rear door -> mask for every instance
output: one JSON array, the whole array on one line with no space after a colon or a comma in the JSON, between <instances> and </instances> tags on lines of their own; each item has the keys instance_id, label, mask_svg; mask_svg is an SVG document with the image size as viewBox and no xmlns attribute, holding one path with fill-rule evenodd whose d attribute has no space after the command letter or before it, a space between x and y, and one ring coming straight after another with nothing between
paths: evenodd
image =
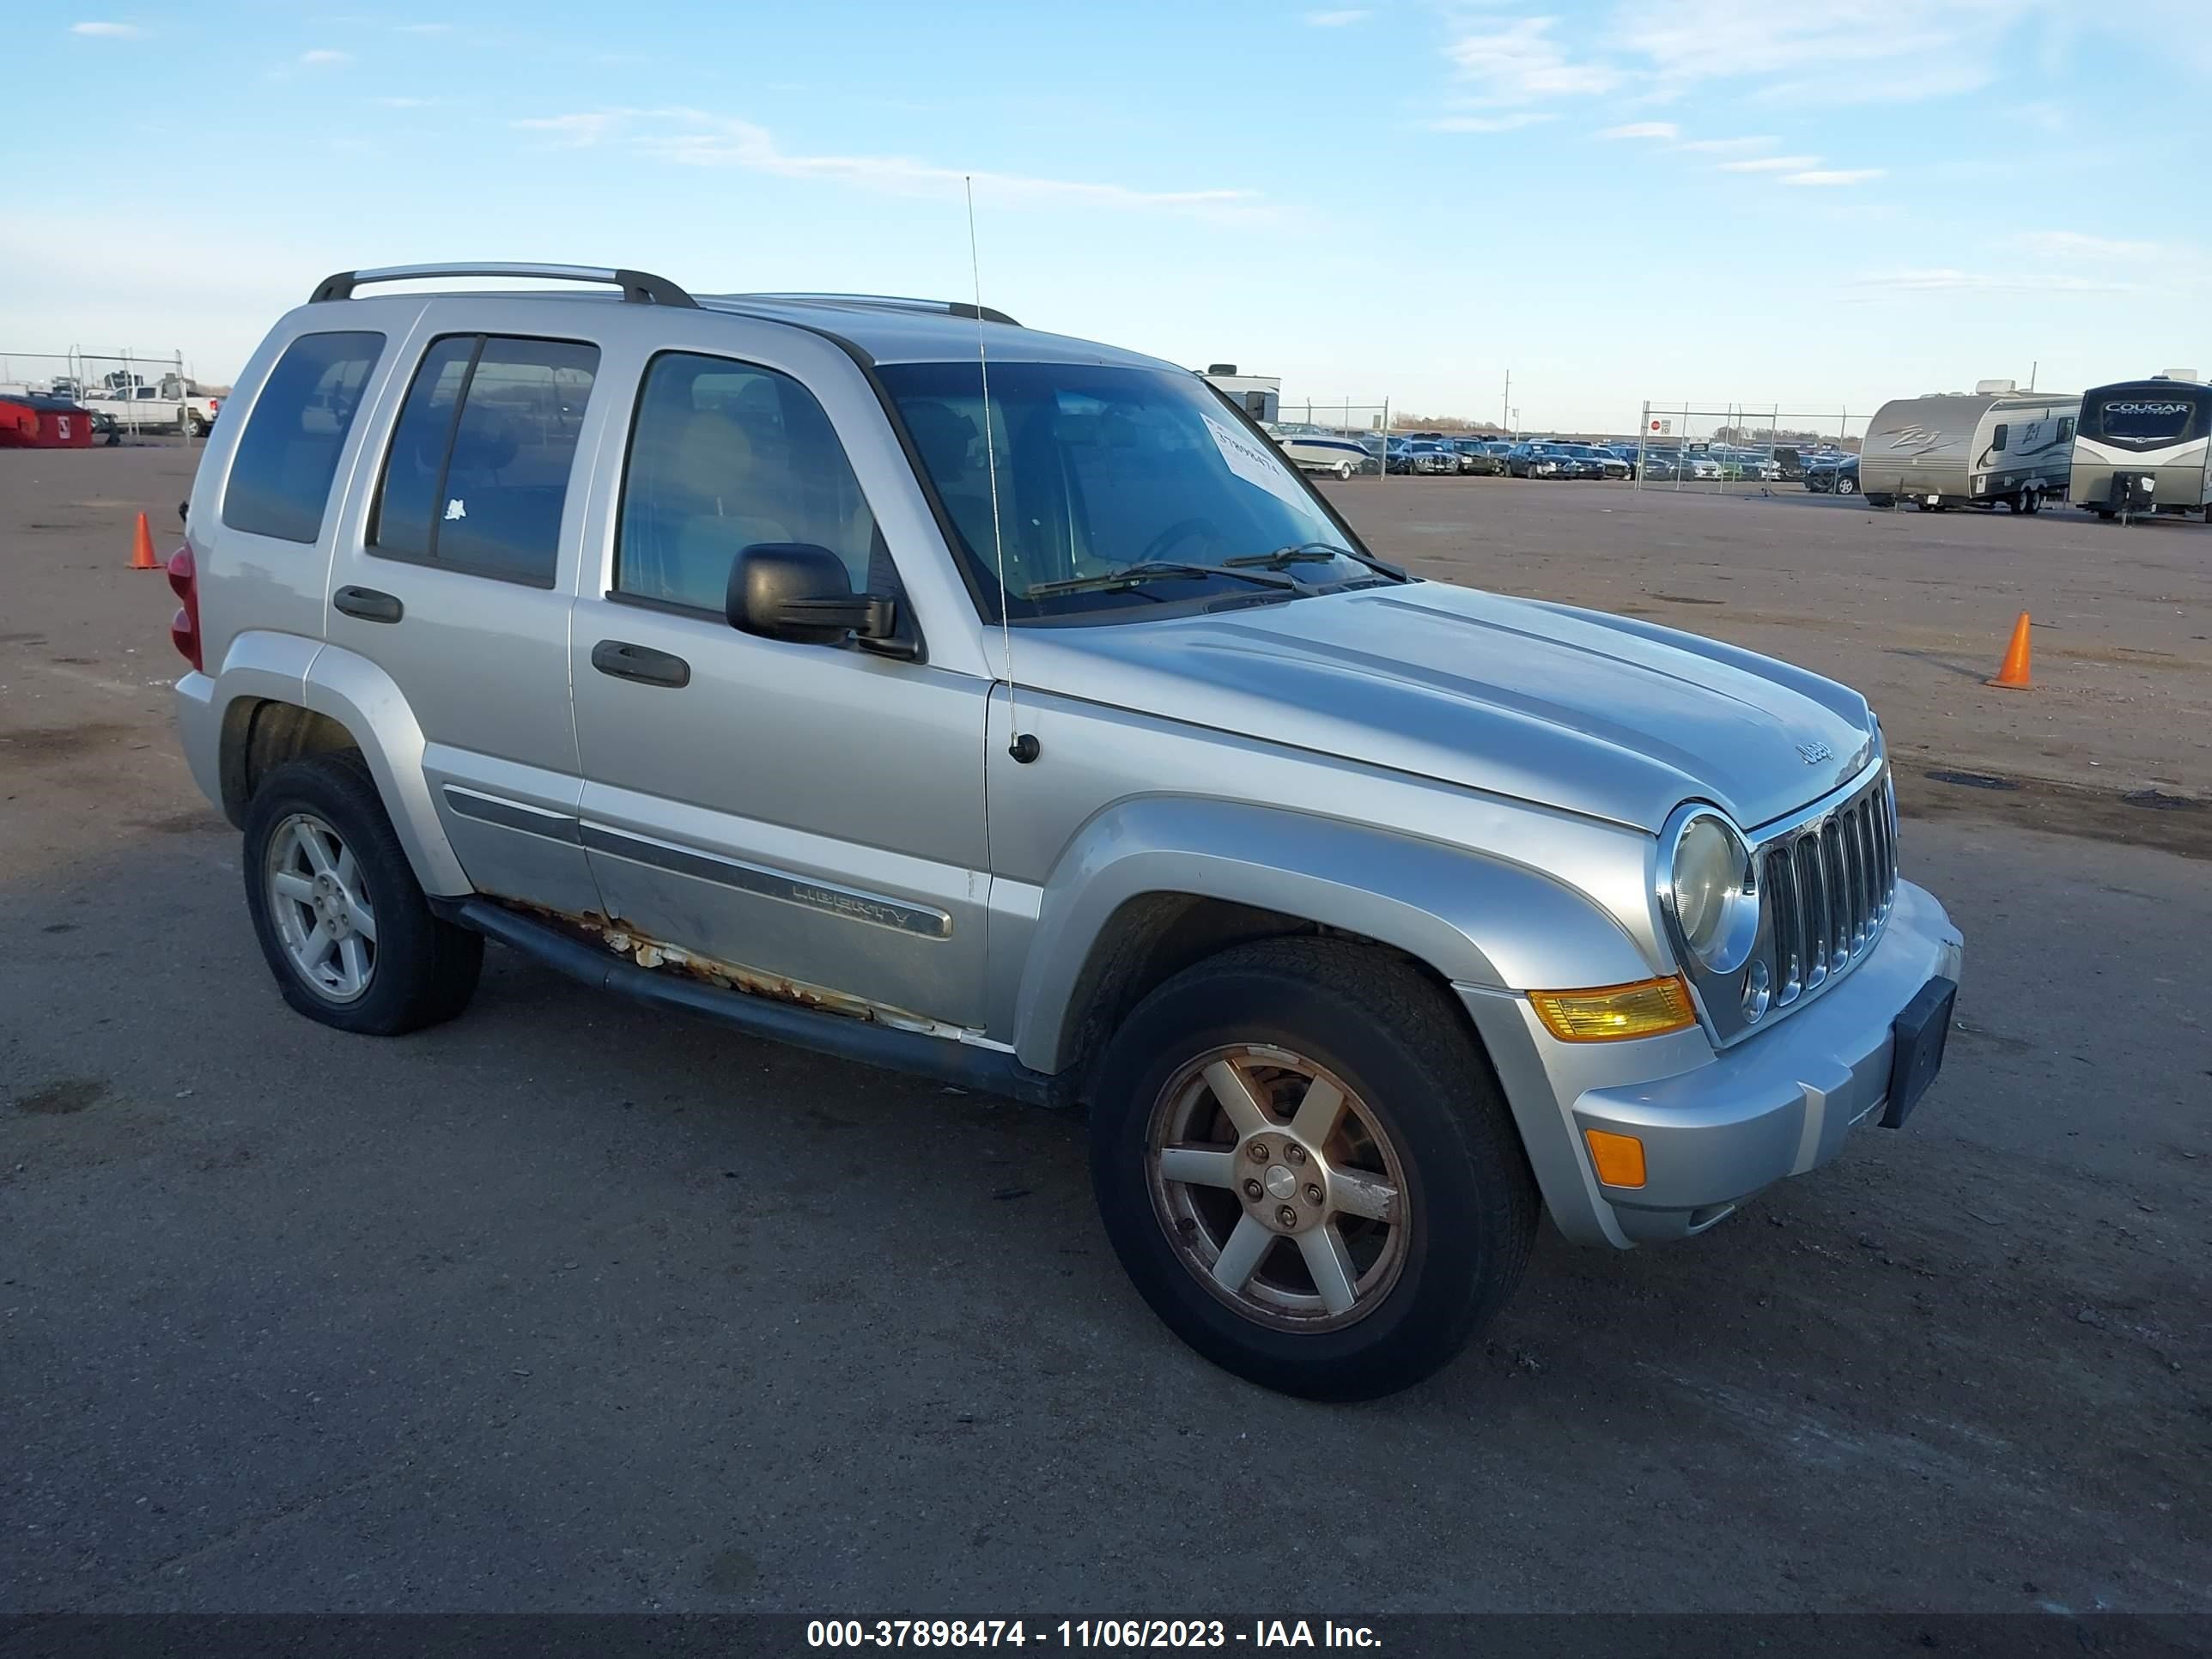
<instances>
[{"instance_id":1,"label":"rear door","mask_svg":"<svg viewBox=\"0 0 2212 1659\"><path fill-rule=\"evenodd\" d=\"M374 473L339 526L330 583L327 641L375 664L394 684L423 734L420 763L447 837L475 887L574 915L600 908L576 825L580 783L568 690L568 622L580 509L579 480L586 477L600 351L586 306L490 306L465 302L430 307L406 347L412 364L390 378L372 431L386 436ZM520 333L517 317L549 325Z\"/></svg>"},{"instance_id":2,"label":"rear door","mask_svg":"<svg viewBox=\"0 0 2212 1659\"><path fill-rule=\"evenodd\" d=\"M602 503L592 535L601 564L587 568L576 600L571 669L583 771L582 836L610 914L635 934L737 967L751 989L816 988L952 1025L982 1025L988 882L982 784L988 679L853 647L796 643L737 632L724 619L724 595L733 556L752 543L808 542L839 555L855 590L906 596L885 524L902 520L863 491L852 458L868 455L872 478L896 450L872 393L835 350L794 331L703 316L666 319L610 404Z\"/></svg>"}]
</instances>

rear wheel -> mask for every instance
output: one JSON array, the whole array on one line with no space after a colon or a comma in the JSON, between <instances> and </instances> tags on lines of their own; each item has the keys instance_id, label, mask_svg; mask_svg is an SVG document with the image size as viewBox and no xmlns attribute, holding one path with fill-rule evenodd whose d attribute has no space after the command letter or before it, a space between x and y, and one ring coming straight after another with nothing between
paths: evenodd
<instances>
[{"instance_id":1,"label":"rear wheel","mask_svg":"<svg viewBox=\"0 0 2212 1659\"><path fill-rule=\"evenodd\" d=\"M1302 938L1242 945L1192 968L1155 991L1127 1018L1104 1054L1090 1121L1093 1185L1114 1248L1139 1292L1170 1328L1209 1360L1264 1386L1317 1399L1370 1398L1409 1386L1447 1363L1504 1303L1521 1277L1536 1226L1537 1196L1516 1131L1485 1057L1456 1009L1419 972L1373 948Z\"/></svg>"},{"instance_id":2,"label":"rear wheel","mask_svg":"<svg viewBox=\"0 0 2212 1659\"><path fill-rule=\"evenodd\" d=\"M362 756L346 750L280 766L264 781L247 808L243 863L247 902L258 939L285 1000L298 1012L338 1029L369 1035L397 1035L449 1019L462 1011L473 994L481 967L483 937L443 921L429 910Z\"/></svg>"},{"instance_id":3,"label":"rear wheel","mask_svg":"<svg viewBox=\"0 0 2212 1659\"><path fill-rule=\"evenodd\" d=\"M1348 481L1353 475L1353 465L1348 460L1337 464L1334 475L1341 481Z\"/></svg>"}]
</instances>

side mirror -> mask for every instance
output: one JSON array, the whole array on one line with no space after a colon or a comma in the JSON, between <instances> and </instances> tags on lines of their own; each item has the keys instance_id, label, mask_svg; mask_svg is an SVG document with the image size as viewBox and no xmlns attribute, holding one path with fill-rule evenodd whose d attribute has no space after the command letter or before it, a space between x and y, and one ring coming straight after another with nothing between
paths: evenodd
<instances>
[{"instance_id":1,"label":"side mirror","mask_svg":"<svg viewBox=\"0 0 2212 1659\"><path fill-rule=\"evenodd\" d=\"M887 597L854 593L844 563L833 552L814 544L756 544L742 550L733 560L726 594L726 616L732 627L748 633L797 642L838 645L854 635L865 641L890 637L897 622L896 601Z\"/></svg>"}]
</instances>

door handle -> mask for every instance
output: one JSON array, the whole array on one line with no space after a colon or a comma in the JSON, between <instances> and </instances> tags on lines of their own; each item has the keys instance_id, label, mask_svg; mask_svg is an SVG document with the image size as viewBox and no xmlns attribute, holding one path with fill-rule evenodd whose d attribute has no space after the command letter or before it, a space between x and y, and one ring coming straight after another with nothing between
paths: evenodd
<instances>
[{"instance_id":1,"label":"door handle","mask_svg":"<svg viewBox=\"0 0 2212 1659\"><path fill-rule=\"evenodd\" d=\"M591 659L593 668L605 674L649 684L676 688L686 687L691 675L689 663L678 656L627 641L602 640L593 647Z\"/></svg>"},{"instance_id":2,"label":"door handle","mask_svg":"<svg viewBox=\"0 0 2212 1659\"><path fill-rule=\"evenodd\" d=\"M356 586L348 586L338 588L332 599L333 607L343 614L365 621L384 623L396 623L403 618L404 606L399 598L380 591Z\"/></svg>"}]
</instances>

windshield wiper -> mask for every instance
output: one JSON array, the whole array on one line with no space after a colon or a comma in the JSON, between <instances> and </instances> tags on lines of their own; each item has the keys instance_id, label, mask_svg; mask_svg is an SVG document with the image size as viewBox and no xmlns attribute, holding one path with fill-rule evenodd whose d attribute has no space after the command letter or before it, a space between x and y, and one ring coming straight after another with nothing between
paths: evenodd
<instances>
[{"instance_id":1,"label":"windshield wiper","mask_svg":"<svg viewBox=\"0 0 2212 1659\"><path fill-rule=\"evenodd\" d=\"M1293 590L1298 585L1293 580L1250 569L1231 568L1240 562L1233 560L1224 565L1159 561L1146 562L1089 575L1032 585L1025 595L1030 599L1138 585L1155 580L1171 578L1188 579L1224 575L1275 589Z\"/></svg>"},{"instance_id":2,"label":"windshield wiper","mask_svg":"<svg viewBox=\"0 0 2212 1659\"><path fill-rule=\"evenodd\" d=\"M1405 573L1366 554L1334 544L1315 541L1285 546L1269 553L1237 556L1224 561L1228 567L1281 570L1294 563L1330 561L1339 557L1346 558L1395 578L1403 580Z\"/></svg>"}]
</instances>

